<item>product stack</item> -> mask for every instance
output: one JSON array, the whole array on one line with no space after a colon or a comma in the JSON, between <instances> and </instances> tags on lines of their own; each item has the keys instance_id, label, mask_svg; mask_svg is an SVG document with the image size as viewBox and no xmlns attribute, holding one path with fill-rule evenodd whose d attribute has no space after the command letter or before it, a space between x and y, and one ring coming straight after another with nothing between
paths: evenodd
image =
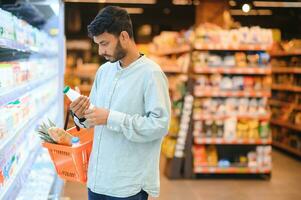
<instances>
[{"instance_id":1,"label":"product stack","mask_svg":"<svg viewBox=\"0 0 301 200\"><path fill-rule=\"evenodd\" d=\"M271 62L273 75L272 98L269 102L271 107L272 115L272 121L271 119L273 138L273 144L274 146L300 157L301 155L301 137L299 133L301 130L301 109L300 105L301 101L301 81L300 77L301 71L301 40L292 40L292 41L280 43L271 51Z\"/></svg>"}]
</instances>

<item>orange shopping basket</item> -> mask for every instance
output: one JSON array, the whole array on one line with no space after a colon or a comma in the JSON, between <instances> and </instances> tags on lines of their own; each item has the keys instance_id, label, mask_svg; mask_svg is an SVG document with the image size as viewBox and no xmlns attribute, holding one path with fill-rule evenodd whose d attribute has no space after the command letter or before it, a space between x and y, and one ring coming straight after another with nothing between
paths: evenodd
<instances>
[{"instance_id":1,"label":"orange shopping basket","mask_svg":"<svg viewBox=\"0 0 301 200\"><path fill-rule=\"evenodd\" d=\"M55 167L58 174L62 179L84 183L86 183L87 179L87 175L88 165L90 155L92 147L94 129L80 129L79 131L74 127L66 131L74 136L79 137L81 142L79 146L74 147L55 144L44 142L43 147L47 148Z\"/></svg>"}]
</instances>

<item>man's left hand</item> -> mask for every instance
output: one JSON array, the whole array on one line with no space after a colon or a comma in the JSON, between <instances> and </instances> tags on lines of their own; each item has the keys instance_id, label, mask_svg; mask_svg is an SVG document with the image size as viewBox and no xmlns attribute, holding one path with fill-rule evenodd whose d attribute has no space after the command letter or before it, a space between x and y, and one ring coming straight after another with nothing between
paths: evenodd
<instances>
[{"instance_id":1,"label":"man's left hand","mask_svg":"<svg viewBox=\"0 0 301 200\"><path fill-rule=\"evenodd\" d=\"M101 108L94 107L93 109L86 109L84 117L86 118L87 122L89 125L89 127L93 127L97 125L105 125L107 124L107 120L109 115L109 110Z\"/></svg>"}]
</instances>

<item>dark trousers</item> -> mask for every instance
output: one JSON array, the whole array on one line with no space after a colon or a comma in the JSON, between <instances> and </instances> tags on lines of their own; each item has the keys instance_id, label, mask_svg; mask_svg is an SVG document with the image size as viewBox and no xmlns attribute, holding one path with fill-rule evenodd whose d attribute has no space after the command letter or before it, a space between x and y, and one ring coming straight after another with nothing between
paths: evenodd
<instances>
[{"instance_id":1,"label":"dark trousers","mask_svg":"<svg viewBox=\"0 0 301 200\"><path fill-rule=\"evenodd\" d=\"M91 200L147 200L148 198L148 194L143 190L142 190L138 193L135 195L128 197L123 198L107 196L107 195L98 194L93 192L88 188L88 199Z\"/></svg>"}]
</instances>

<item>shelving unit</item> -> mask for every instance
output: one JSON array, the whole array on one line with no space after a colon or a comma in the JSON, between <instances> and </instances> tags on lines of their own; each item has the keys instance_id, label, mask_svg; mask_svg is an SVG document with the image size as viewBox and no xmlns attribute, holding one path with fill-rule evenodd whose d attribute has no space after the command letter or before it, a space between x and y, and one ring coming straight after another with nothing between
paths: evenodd
<instances>
[{"instance_id":1,"label":"shelving unit","mask_svg":"<svg viewBox=\"0 0 301 200\"><path fill-rule=\"evenodd\" d=\"M271 173L271 169L267 168L257 168L239 167L229 167L225 168L217 167L198 167L194 169L194 173L199 174L267 174Z\"/></svg>"},{"instance_id":2,"label":"shelving unit","mask_svg":"<svg viewBox=\"0 0 301 200\"><path fill-rule=\"evenodd\" d=\"M273 146L279 149L283 150L296 156L297 157L301 157L301 135L299 134L301 130L301 122L299 122L298 117L301 113L301 104L300 100L301 90L300 80L301 66L301 51L299 50L283 51L285 50L275 50L270 53L271 57L272 71L273 77L272 94L272 98L269 102L272 112L272 120L271 118L273 141Z\"/></svg>"},{"instance_id":3,"label":"shelving unit","mask_svg":"<svg viewBox=\"0 0 301 200\"><path fill-rule=\"evenodd\" d=\"M58 16L54 16L49 20L56 20L57 29L61 31L54 37L47 34L45 30L39 30L22 21L22 27L17 27L21 24L17 18L8 12L0 9L0 14L1 20L7 20L11 23L2 23L0 38L0 128L0 199L16 199L20 191L25 192L29 190L27 181L28 175L35 171L36 160L42 152L41 141L36 133L36 129L41 122L51 119L57 126L62 127L63 123L63 96L62 92L64 84L64 69L65 65L64 60L64 40L64 19L63 15L64 5L61 1L55 1L51 3L57 3L60 11ZM43 189L44 197L38 198L31 196L27 196L27 198L36 199L48 199L50 192ZM48 188L55 187L56 182L46 182ZM53 168L52 175L55 180L57 176ZM36 185L35 190L39 190L40 185ZM41 173L40 178L45 177Z\"/></svg>"},{"instance_id":4,"label":"shelving unit","mask_svg":"<svg viewBox=\"0 0 301 200\"><path fill-rule=\"evenodd\" d=\"M226 111L211 110L214 106L216 110L218 105L212 103L222 101L227 102L227 99L240 98L248 98L265 99L271 96L270 87L263 89L259 89L245 88L241 90L234 89L221 90L223 77L226 76L233 77L237 76L244 77L249 76L271 77L271 68L268 63L264 64L260 63L251 67L246 63L240 67L236 65L230 67L225 65L209 66L205 63L201 64L194 64L193 77L195 79L194 94L196 101L201 101L195 107L193 113L193 133L194 137L193 141L195 148L201 148L203 153L193 151L194 157L194 165L192 177L198 174L259 174L270 175L271 171L271 161L262 167L235 167L233 166L219 167L218 158L220 151L223 151L224 145L230 147L238 145L241 150L245 146L252 149L262 148L270 148L272 141L270 134L268 133L264 136L259 136L261 122L268 123L270 116L268 109L264 114L255 114L251 111L246 113L234 113L230 110ZM257 52L262 53L266 51L266 46L262 45L247 45L235 47L228 46L214 45L209 46L196 44L194 61L203 62L196 59L204 59L211 60L209 58L212 54L212 60L215 55L222 56L226 51L229 60L229 50L234 56L238 52L246 56L250 52L254 55L258 55ZM248 123L255 122L255 136L247 135L252 132L243 131L240 134L246 135L243 137L235 136L238 132L238 126L244 126L248 127ZM226 121L230 119L234 119L233 126L237 126L232 130L235 135L230 137L227 128L231 122ZM214 166L206 166L206 154L214 156L207 161L214 159ZM220 126L222 128L214 134L223 134L219 136L210 136L214 131L212 123L216 123L216 127ZM208 80L215 75L217 80ZM212 130L208 132L208 123ZM268 153L264 157L270 157ZM245 150L240 153L244 155ZM197 77L201 78L200 82ZM246 155L244 159L247 159L247 155ZM200 52L198 57L197 52ZM213 83L216 86L212 87ZM231 152L231 149L226 151ZM224 158L227 155L223 154ZM200 109L203 111L196 111Z\"/></svg>"},{"instance_id":5,"label":"shelving unit","mask_svg":"<svg viewBox=\"0 0 301 200\"><path fill-rule=\"evenodd\" d=\"M188 72L187 91L182 103L184 107L181 113L178 128L163 144L163 151L168 148L167 161L165 173L170 179L187 178L194 178L202 174L253 174L271 177L271 148L272 138L269 129L270 111L266 100L271 96L271 68L267 51L269 44L240 44L236 41L221 45L216 42L204 42L210 39L210 31L206 30L198 32L205 35L198 36L203 42L196 41L192 42L190 52L190 62ZM168 74L182 72L172 65L165 65L157 61L164 71ZM181 48L167 51L158 51L153 54L173 57L172 53L181 52ZM207 134L203 128L207 122L214 127L213 135ZM235 106L237 110L225 110L234 105L228 105L233 99L239 101L239 105ZM232 127L232 136L229 136L229 123L233 123L233 119L235 123ZM157 44L164 43L166 38L158 38ZM256 161L257 156L267 161L263 163ZM237 39L237 33L228 32L230 36ZM211 157L207 159L211 161L211 164L205 161L211 152ZM222 128L227 127L227 131L219 129L222 122ZM218 34L213 31L215 40ZM224 164L228 155L230 160ZM243 163L236 163L239 159ZM216 110L219 106L222 110ZM249 106L243 107L245 103ZM225 58L225 62L220 61ZM212 160L216 160L213 165ZM213 147L215 152L212 153Z\"/></svg>"}]
</instances>

